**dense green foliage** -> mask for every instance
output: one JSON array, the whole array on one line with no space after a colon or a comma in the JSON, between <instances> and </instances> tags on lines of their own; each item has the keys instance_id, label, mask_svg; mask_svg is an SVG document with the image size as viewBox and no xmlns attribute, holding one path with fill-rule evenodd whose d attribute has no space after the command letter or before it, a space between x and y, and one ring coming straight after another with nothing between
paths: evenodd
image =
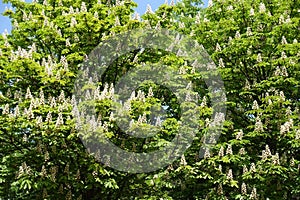
<instances>
[{"instance_id":1,"label":"dense green foliage","mask_svg":"<svg viewBox=\"0 0 300 200\"><path fill-rule=\"evenodd\" d=\"M80 0L47 0L28 3L17 0L7 0L14 6L14 11L8 10L3 13L12 19L13 31L0 37L0 199L204 199L297 199L300 195L300 131L299 127L300 69L299 61L300 53L299 35L300 29L300 2L296 0L237 0L214 0L208 8L202 9L198 0L186 0L176 3L164 4L155 13L149 8L143 16L133 15L133 9L136 4L130 0L119 1L101 0L84 2ZM105 133L113 142L127 151L146 152L161 148L176 135L179 124L178 106L169 90L149 84L142 85L129 102L131 109L129 114L137 121L145 121L151 109L167 105L168 118L162 122L162 130L152 138L140 139L127 136L115 126L111 111L113 87L122 75L133 68L142 66L146 63L164 64L179 71L192 82L195 90L200 96L199 129L192 145L181 158L165 168L151 173L131 174L115 170L95 160L96 155L90 155L78 136L74 114L74 82L78 74L79 66L90 52L102 41L118 33L137 28L167 28L188 35L202 44L217 65L225 85L227 100L226 120L217 144L204 154L204 158L199 157L199 151L203 141L203 136L210 126L213 108L210 102L210 94L201 74L193 73L190 64L183 59L171 53L156 49L147 49L130 52L116 60L104 77L99 80L99 94L97 100L98 122Z\"/></svg>"}]
</instances>

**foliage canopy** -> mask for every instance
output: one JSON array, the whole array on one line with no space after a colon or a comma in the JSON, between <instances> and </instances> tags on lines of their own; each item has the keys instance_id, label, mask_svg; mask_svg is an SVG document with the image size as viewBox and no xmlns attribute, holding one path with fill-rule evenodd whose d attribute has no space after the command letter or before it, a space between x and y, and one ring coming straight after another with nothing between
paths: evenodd
<instances>
[{"instance_id":1,"label":"foliage canopy","mask_svg":"<svg viewBox=\"0 0 300 200\"><path fill-rule=\"evenodd\" d=\"M136 3L130 0L118 1L102 0L85 2L80 0L47 0L28 3L18 0L5 0L13 5L14 10L6 10L4 14L11 18L13 26L12 33L0 35L0 199L203 199L295 199L300 196L300 151L299 107L300 89L300 46L298 42L300 29L300 2L296 0L217 0L211 1L208 8L202 9L198 0L185 0L160 6L154 13L150 7L144 15L133 14ZM210 102L210 95L201 75L191 73L191 66L183 59L171 53L156 49L149 49L133 51L115 61L106 75L99 80L99 95L96 108L99 115L98 122L105 133L116 144L129 151L151 151L164 147L174 136L179 125L178 104L168 89L149 84L142 85L130 101L130 115L137 121L146 119L151 113L151 108L167 107L168 118L162 122L162 132L149 139L138 139L127 136L115 126L110 114L112 101L113 87L122 75L133 68L143 66L143 63L162 63L180 71L194 84L195 90L200 96L199 129L192 145L181 159L162 169L149 173L132 174L118 171L96 161L94 156L89 153L79 138L76 129L76 121L73 116L74 107L73 88L80 65L91 51L102 41L116 34L137 28L170 29L188 35L203 45L217 66L225 85L227 98L226 105L228 110L221 136L214 147L205 153L204 158L199 158L199 150L202 144L202 138L210 125L213 108Z\"/></svg>"}]
</instances>

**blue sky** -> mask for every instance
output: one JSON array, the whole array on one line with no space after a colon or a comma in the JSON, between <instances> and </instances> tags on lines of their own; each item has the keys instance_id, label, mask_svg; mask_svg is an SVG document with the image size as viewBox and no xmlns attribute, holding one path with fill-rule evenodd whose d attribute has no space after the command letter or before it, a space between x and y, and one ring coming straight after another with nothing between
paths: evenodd
<instances>
[{"instance_id":1,"label":"blue sky","mask_svg":"<svg viewBox=\"0 0 300 200\"><path fill-rule=\"evenodd\" d=\"M143 14L146 10L147 4L150 4L153 10L157 9L159 6L165 2L165 0L136 0L134 1L138 4L138 8L135 9L138 13ZM6 28L9 32L11 28L11 27L9 18L1 15L0 18L0 33L2 33ZM6 6L9 7L9 5L5 4L2 3L2 0L0 0L0 13L3 13L5 9ZM203 0L205 3L206 5L208 0Z\"/></svg>"}]
</instances>

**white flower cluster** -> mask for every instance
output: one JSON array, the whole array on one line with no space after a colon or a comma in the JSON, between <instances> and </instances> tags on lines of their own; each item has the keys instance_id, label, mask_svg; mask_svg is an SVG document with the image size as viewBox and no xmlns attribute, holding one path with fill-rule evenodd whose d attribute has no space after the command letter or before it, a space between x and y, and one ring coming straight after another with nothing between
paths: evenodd
<instances>
[{"instance_id":1,"label":"white flower cluster","mask_svg":"<svg viewBox=\"0 0 300 200\"><path fill-rule=\"evenodd\" d=\"M243 134L244 134L242 129L237 133L236 138L238 140L242 140L243 136Z\"/></svg>"},{"instance_id":2,"label":"white flower cluster","mask_svg":"<svg viewBox=\"0 0 300 200\"><path fill-rule=\"evenodd\" d=\"M259 12L261 13L265 13L266 12L266 8L264 3L260 3L259 8Z\"/></svg>"},{"instance_id":3,"label":"white flower cluster","mask_svg":"<svg viewBox=\"0 0 300 200\"><path fill-rule=\"evenodd\" d=\"M255 125L255 129L254 130L258 132L262 132L263 130L263 122L262 124L261 120L259 116L257 116Z\"/></svg>"},{"instance_id":4,"label":"white flower cluster","mask_svg":"<svg viewBox=\"0 0 300 200\"><path fill-rule=\"evenodd\" d=\"M19 170L17 176L17 178L19 178L24 175L31 174L32 172L32 168L31 170L30 166L27 165L26 162L23 162L21 166L19 166Z\"/></svg>"},{"instance_id":5,"label":"white flower cluster","mask_svg":"<svg viewBox=\"0 0 300 200\"><path fill-rule=\"evenodd\" d=\"M255 163L251 163L250 168L250 170L248 171L255 173L256 172L256 168Z\"/></svg>"},{"instance_id":6,"label":"white flower cluster","mask_svg":"<svg viewBox=\"0 0 300 200\"><path fill-rule=\"evenodd\" d=\"M274 74L276 76L281 76L288 77L288 73L286 67L284 66L280 66L282 67L277 66L275 71Z\"/></svg>"},{"instance_id":7,"label":"white flower cluster","mask_svg":"<svg viewBox=\"0 0 300 200\"><path fill-rule=\"evenodd\" d=\"M250 197L250 199L258 200L256 199L258 199L257 194L257 189L254 187L252 190Z\"/></svg>"},{"instance_id":8,"label":"white flower cluster","mask_svg":"<svg viewBox=\"0 0 300 200\"><path fill-rule=\"evenodd\" d=\"M228 146L226 150L226 155L232 155L233 153L231 144L228 144Z\"/></svg>"},{"instance_id":9,"label":"white flower cluster","mask_svg":"<svg viewBox=\"0 0 300 200\"><path fill-rule=\"evenodd\" d=\"M259 108L259 106L256 100L254 100L252 107L253 110L258 110Z\"/></svg>"},{"instance_id":10,"label":"white flower cluster","mask_svg":"<svg viewBox=\"0 0 300 200\"><path fill-rule=\"evenodd\" d=\"M154 13L150 4L147 4L147 8L145 14L153 14Z\"/></svg>"},{"instance_id":11,"label":"white flower cluster","mask_svg":"<svg viewBox=\"0 0 300 200\"><path fill-rule=\"evenodd\" d=\"M93 93L94 100L101 100L108 99L112 99L114 95L114 85L112 84L109 86L110 85L106 83L104 86L104 88L101 92L99 85L94 92L94 95ZM89 91L88 93L87 91L86 95L86 99L90 99Z\"/></svg>"},{"instance_id":12,"label":"white flower cluster","mask_svg":"<svg viewBox=\"0 0 300 200\"><path fill-rule=\"evenodd\" d=\"M245 183L243 181L241 188L241 193L244 195L248 194L247 193L247 187Z\"/></svg>"},{"instance_id":13,"label":"white flower cluster","mask_svg":"<svg viewBox=\"0 0 300 200\"><path fill-rule=\"evenodd\" d=\"M233 174L232 169L229 169L227 173L227 178L228 180L232 180L233 178Z\"/></svg>"},{"instance_id":14,"label":"white flower cluster","mask_svg":"<svg viewBox=\"0 0 300 200\"><path fill-rule=\"evenodd\" d=\"M284 123L284 124L280 126L280 134L283 134L288 133L293 126L294 124L293 123L293 119L288 119L290 120Z\"/></svg>"},{"instance_id":15,"label":"white flower cluster","mask_svg":"<svg viewBox=\"0 0 300 200\"><path fill-rule=\"evenodd\" d=\"M266 160L268 157L272 156L270 149L268 145L266 145L265 148L265 150L262 150L262 160Z\"/></svg>"},{"instance_id":16,"label":"white flower cluster","mask_svg":"<svg viewBox=\"0 0 300 200\"><path fill-rule=\"evenodd\" d=\"M272 163L275 165L280 165L279 156L279 154L277 153L273 156L272 157Z\"/></svg>"},{"instance_id":17,"label":"white flower cluster","mask_svg":"<svg viewBox=\"0 0 300 200\"><path fill-rule=\"evenodd\" d=\"M12 51L10 55L10 61L14 61L18 59L19 58L21 58L32 59L33 53L37 52L36 51L36 47L34 43L30 48L29 50L24 49L20 47L18 47L18 50L16 52Z\"/></svg>"}]
</instances>

